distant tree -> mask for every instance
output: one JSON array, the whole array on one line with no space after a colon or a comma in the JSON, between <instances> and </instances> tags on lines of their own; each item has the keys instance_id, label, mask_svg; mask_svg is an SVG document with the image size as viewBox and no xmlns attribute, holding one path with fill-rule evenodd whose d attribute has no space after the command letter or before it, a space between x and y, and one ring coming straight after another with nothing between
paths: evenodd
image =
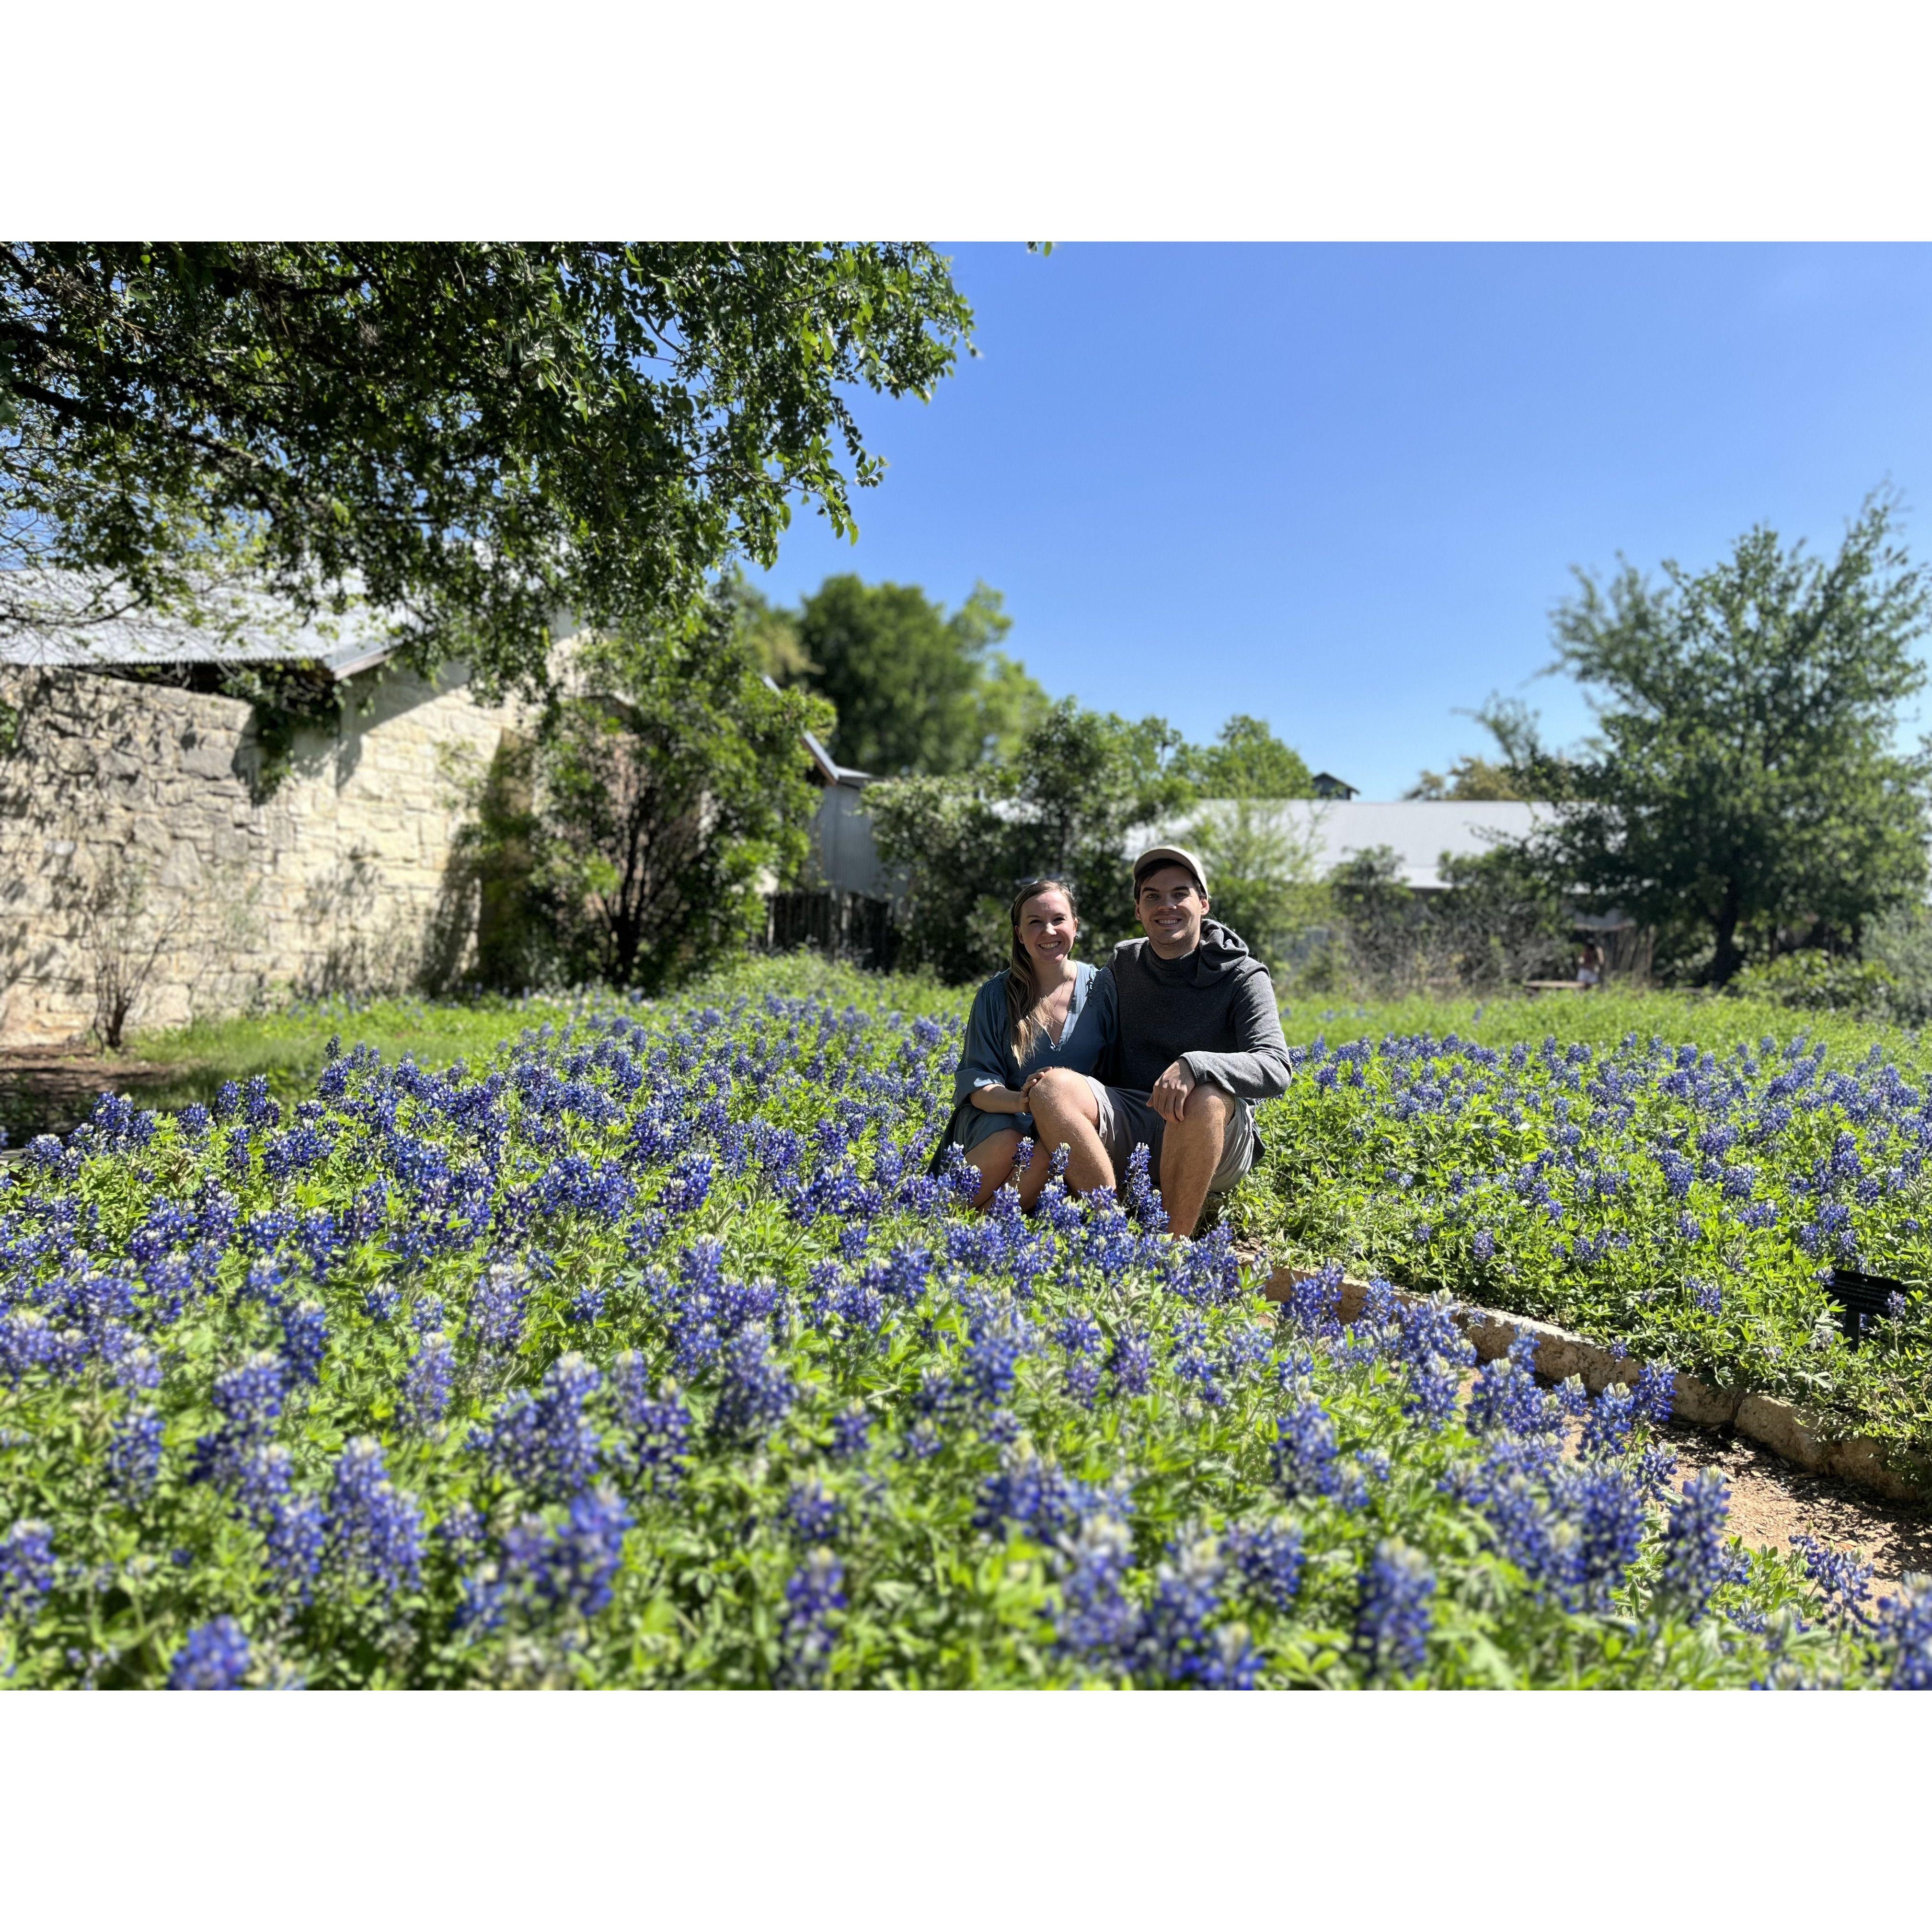
<instances>
[{"instance_id":1,"label":"distant tree","mask_svg":"<svg viewBox=\"0 0 1932 1932\"><path fill-rule=\"evenodd\" d=\"M14 243L0 250L0 626L33 626L45 610L33 580L54 565L83 574L88 622L194 590L202 533L239 526L258 544L267 580L310 611L355 592L398 616L410 652L424 662L462 656L481 682L542 686L558 610L602 628L657 621L686 608L710 572L738 552L770 564L795 502L814 503L842 533L854 529L850 494L882 473L862 446L849 400L854 388L925 397L950 369L972 320L943 256L917 243Z\"/></svg>"},{"instance_id":2,"label":"distant tree","mask_svg":"<svg viewBox=\"0 0 1932 1932\"><path fill-rule=\"evenodd\" d=\"M1180 770L1203 797L1212 799L1305 798L1312 796L1312 775L1299 753L1276 736L1265 721L1238 713L1226 722L1214 743L1184 748L1178 760Z\"/></svg>"},{"instance_id":3,"label":"distant tree","mask_svg":"<svg viewBox=\"0 0 1932 1932\"><path fill-rule=\"evenodd\" d=\"M1761 526L1738 540L1728 560L1698 574L1666 562L1663 589L1626 567L1606 590L1580 572L1581 592L1556 614L1557 662L1592 692L1601 734L1572 766L1575 796L1539 843L1546 876L1580 886L1598 904L1618 905L1658 931L1660 954L1721 986L1739 970L1749 944L1772 945L1780 927L1858 937L1867 920L1923 892L1926 874L1928 756L1894 748L1900 705L1926 682L1915 646L1928 629L1925 577L1892 537L1893 506L1873 498L1830 562L1809 559Z\"/></svg>"},{"instance_id":4,"label":"distant tree","mask_svg":"<svg viewBox=\"0 0 1932 1932\"><path fill-rule=\"evenodd\" d=\"M788 875L802 862L815 796L799 748L801 730L830 728L830 706L812 694L767 682L741 610L726 593L706 598L681 624L634 628L584 641L532 749L529 808L506 826L530 850L530 890L545 915L564 977L655 989L673 984L740 949L760 921L762 879Z\"/></svg>"},{"instance_id":5,"label":"distant tree","mask_svg":"<svg viewBox=\"0 0 1932 1932\"><path fill-rule=\"evenodd\" d=\"M916 586L864 584L856 574L832 576L802 602L796 620L796 644L805 661L797 679L830 700L838 712L832 746L842 764L884 776L959 772L1010 754L1048 704L1045 693L1022 668L992 648L1011 627L999 593L982 584L950 615Z\"/></svg>"},{"instance_id":6,"label":"distant tree","mask_svg":"<svg viewBox=\"0 0 1932 1932\"><path fill-rule=\"evenodd\" d=\"M1286 962L1296 936L1320 919L1323 896L1316 882L1320 833L1312 824L1298 824L1271 809L1268 799L1236 795L1204 806L1190 821L1186 838L1207 870L1213 916L1239 935L1254 953L1274 968Z\"/></svg>"},{"instance_id":7,"label":"distant tree","mask_svg":"<svg viewBox=\"0 0 1932 1932\"><path fill-rule=\"evenodd\" d=\"M973 775L911 778L870 785L864 796L882 856L909 876L907 956L957 983L992 970L1005 947L1004 910L1020 879L1051 872L1070 875L1081 892L1084 952L1101 958L1114 940L1132 930L1130 834L1169 818L1193 802L1192 788L1174 767L1180 736L1158 718L1130 723L1115 715L1085 711L1070 698L1054 705L1033 726L1012 760Z\"/></svg>"},{"instance_id":8,"label":"distant tree","mask_svg":"<svg viewBox=\"0 0 1932 1932\"><path fill-rule=\"evenodd\" d=\"M1542 744L1537 716L1520 701L1494 695L1480 708L1467 713L1491 734L1497 750L1495 758L1468 754L1456 758L1446 775L1425 769L1405 796L1414 800L1489 802L1502 800L1553 800L1568 795L1572 781L1565 760Z\"/></svg>"}]
</instances>

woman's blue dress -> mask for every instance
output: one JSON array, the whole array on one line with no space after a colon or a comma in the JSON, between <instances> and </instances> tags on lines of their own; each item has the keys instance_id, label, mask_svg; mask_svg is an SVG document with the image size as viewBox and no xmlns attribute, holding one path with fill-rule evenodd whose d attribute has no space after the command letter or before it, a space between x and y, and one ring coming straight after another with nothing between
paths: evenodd
<instances>
[{"instance_id":1,"label":"woman's blue dress","mask_svg":"<svg viewBox=\"0 0 1932 1932\"><path fill-rule=\"evenodd\" d=\"M1079 962L1061 1041L1056 1046L1042 1030L1024 1061L1015 1054L1010 1043L1004 971L995 975L980 988L970 1011L955 1081L955 1106L945 1140L970 1150L993 1134L1012 1130L1030 1136L1035 1130L1030 1114L990 1113L971 1106L971 1095L979 1088L1000 1085L1017 1091L1034 1072L1058 1066L1084 1074L1095 1072L1117 1032L1115 986L1110 970Z\"/></svg>"}]
</instances>

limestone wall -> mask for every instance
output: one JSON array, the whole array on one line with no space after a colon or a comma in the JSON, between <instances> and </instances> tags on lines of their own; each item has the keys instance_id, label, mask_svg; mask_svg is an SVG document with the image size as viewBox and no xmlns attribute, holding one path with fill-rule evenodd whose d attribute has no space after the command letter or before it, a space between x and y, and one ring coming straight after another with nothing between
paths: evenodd
<instances>
[{"instance_id":1,"label":"limestone wall","mask_svg":"<svg viewBox=\"0 0 1932 1932\"><path fill-rule=\"evenodd\" d=\"M101 986L142 982L130 1024L153 1028L244 1010L265 998L387 989L459 976L475 940L474 890L451 860L464 778L485 767L512 717L475 703L458 678L433 684L401 672L356 680L341 728L298 739L291 771L264 797L252 711L246 704L87 672L0 669L0 699L19 714L12 749L0 754L0 1046L49 1044L83 1035L94 1022Z\"/></svg>"}]
</instances>

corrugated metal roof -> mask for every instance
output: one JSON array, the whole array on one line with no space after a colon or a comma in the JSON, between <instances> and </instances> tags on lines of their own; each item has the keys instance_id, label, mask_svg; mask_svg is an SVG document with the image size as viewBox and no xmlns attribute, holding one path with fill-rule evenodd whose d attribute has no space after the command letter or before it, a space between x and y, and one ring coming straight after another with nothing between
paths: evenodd
<instances>
[{"instance_id":1,"label":"corrugated metal roof","mask_svg":"<svg viewBox=\"0 0 1932 1932\"><path fill-rule=\"evenodd\" d=\"M1352 855L1378 846L1392 848L1400 861L1404 881L1414 889L1432 890L1443 886L1439 868L1442 855L1477 856L1492 848L1497 835L1510 838L1526 834L1548 808L1526 802L1406 801L1306 800L1262 801L1257 807L1297 848L1308 848L1314 873L1320 878ZM1180 820L1131 841L1134 850L1167 838L1180 842L1204 812L1228 811L1233 802L1209 800Z\"/></svg>"},{"instance_id":2,"label":"corrugated metal roof","mask_svg":"<svg viewBox=\"0 0 1932 1932\"><path fill-rule=\"evenodd\" d=\"M104 622L60 628L62 610L84 611L93 593L89 581L76 573L48 572L34 588L36 600L47 613L44 624L30 632L0 634L0 664L104 669L121 664L316 661L340 679L380 662L399 647L392 629L377 613L361 606L303 622L291 605L264 591L226 587L210 598L211 622L202 625L165 613L136 609Z\"/></svg>"}]
</instances>

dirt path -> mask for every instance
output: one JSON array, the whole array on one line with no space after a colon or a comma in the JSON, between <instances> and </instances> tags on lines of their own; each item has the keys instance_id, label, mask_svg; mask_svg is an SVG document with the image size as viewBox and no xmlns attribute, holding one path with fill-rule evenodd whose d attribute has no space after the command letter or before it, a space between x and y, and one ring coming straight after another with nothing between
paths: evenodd
<instances>
[{"instance_id":1,"label":"dirt path","mask_svg":"<svg viewBox=\"0 0 1932 1932\"><path fill-rule=\"evenodd\" d=\"M0 1126L14 1144L43 1131L64 1134L90 1114L100 1092L108 1090L140 1100L143 1092L178 1076L179 1068L125 1058L101 1058L83 1048L35 1048L0 1050Z\"/></svg>"},{"instance_id":2,"label":"dirt path","mask_svg":"<svg viewBox=\"0 0 1932 1932\"><path fill-rule=\"evenodd\" d=\"M1906 1572L1932 1573L1932 1507L1888 1502L1832 1478L1805 1473L1728 1431L1706 1432L1686 1424L1672 1423L1662 1430L1679 1457L1679 1481L1703 1468L1717 1468L1731 1489L1731 1530L1749 1546L1790 1552L1791 1536L1804 1533L1834 1549L1853 1549L1875 1566L1870 1595L1887 1594Z\"/></svg>"}]
</instances>

